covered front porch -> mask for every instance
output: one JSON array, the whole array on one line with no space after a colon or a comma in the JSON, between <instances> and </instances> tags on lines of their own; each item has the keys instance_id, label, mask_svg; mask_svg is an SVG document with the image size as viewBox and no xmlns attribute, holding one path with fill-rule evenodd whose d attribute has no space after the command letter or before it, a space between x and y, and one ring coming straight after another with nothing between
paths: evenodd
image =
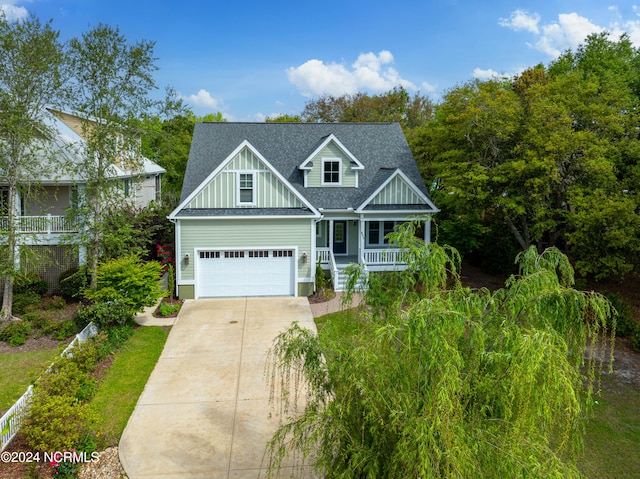
<instances>
[{"instance_id":1,"label":"covered front porch","mask_svg":"<svg viewBox=\"0 0 640 479\"><path fill-rule=\"evenodd\" d=\"M345 269L352 263L361 265L365 275L374 271L390 271L407 269L406 252L389 244L387 235L395 230L398 225L411 220L405 216L401 217L382 217L338 218L324 219L316 223L316 260L323 269L330 272L333 286L335 291L343 291L346 279ZM423 221L422 236L426 243L430 241L430 221Z\"/></svg>"}]
</instances>

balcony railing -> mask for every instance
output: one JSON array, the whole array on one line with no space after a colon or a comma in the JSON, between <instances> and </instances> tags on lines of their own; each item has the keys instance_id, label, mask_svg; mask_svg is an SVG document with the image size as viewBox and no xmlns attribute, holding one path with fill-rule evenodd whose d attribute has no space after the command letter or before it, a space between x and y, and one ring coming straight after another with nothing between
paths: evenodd
<instances>
[{"instance_id":1,"label":"balcony railing","mask_svg":"<svg viewBox=\"0 0 640 479\"><path fill-rule=\"evenodd\" d=\"M405 264L407 252L400 249L393 249L365 249L363 253L363 259L366 265L377 265L400 264Z\"/></svg>"},{"instance_id":2,"label":"balcony railing","mask_svg":"<svg viewBox=\"0 0 640 479\"><path fill-rule=\"evenodd\" d=\"M45 216L22 216L16 217L17 227L17 233L23 233L50 234L76 232L77 228L74 222L70 221L64 216L47 215ZM7 231L8 227L8 217L2 216L0 219L0 231Z\"/></svg>"},{"instance_id":3,"label":"balcony railing","mask_svg":"<svg viewBox=\"0 0 640 479\"><path fill-rule=\"evenodd\" d=\"M395 248L389 248L385 249L365 249L360 256L360 262L366 265L402 265L406 264L407 256L408 252ZM319 259L322 265L329 265L331 254L331 248L319 247L315 249L317 253L316 261Z\"/></svg>"}]
</instances>

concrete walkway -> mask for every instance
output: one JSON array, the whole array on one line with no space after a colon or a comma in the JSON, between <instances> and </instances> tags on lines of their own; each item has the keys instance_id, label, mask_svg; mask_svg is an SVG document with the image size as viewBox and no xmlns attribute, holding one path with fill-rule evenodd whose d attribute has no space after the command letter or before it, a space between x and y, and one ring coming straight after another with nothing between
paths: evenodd
<instances>
[{"instance_id":1,"label":"concrete walkway","mask_svg":"<svg viewBox=\"0 0 640 479\"><path fill-rule=\"evenodd\" d=\"M316 330L307 297L296 298L247 298L190 300L186 301L172 329L162 354L128 422L119 445L120 460L130 479L155 478L161 479L230 478L238 479L264 477L263 460L264 447L277 426L277 418L270 418L269 391L264 378L265 357L274 337L295 321L310 329ZM281 477L287 477L291 471L284 470Z\"/></svg>"}]
</instances>

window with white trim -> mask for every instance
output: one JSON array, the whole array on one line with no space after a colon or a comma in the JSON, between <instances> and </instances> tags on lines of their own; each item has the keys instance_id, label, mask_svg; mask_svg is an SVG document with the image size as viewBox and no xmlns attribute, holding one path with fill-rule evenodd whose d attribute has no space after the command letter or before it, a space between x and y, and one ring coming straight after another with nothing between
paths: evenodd
<instances>
[{"instance_id":1,"label":"window with white trim","mask_svg":"<svg viewBox=\"0 0 640 479\"><path fill-rule=\"evenodd\" d=\"M398 222L394 221L367 221L366 238L366 242L368 246L376 246L390 243L386 237L388 233L395 231Z\"/></svg>"},{"instance_id":2,"label":"window with white trim","mask_svg":"<svg viewBox=\"0 0 640 479\"><path fill-rule=\"evenodd\" d=\"M331 158L327 159L322 159L322 185L341 185L342 176L341 159L337 158Z\"/></svg>"},{"instance_id":3,"label":"window with white trim","mask_svg":"<svg viewBox=\"0 0 640 479\"><path fill-rule=\"evenodd\" d=\"M251 172L246 173L238 173L238 205L255 205L255 174Z\"/></svg>"}]
</instances>

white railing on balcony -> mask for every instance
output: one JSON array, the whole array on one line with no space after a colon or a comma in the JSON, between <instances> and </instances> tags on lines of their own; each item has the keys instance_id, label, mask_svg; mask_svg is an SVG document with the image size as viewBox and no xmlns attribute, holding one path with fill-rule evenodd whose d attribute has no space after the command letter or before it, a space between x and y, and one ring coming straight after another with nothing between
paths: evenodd
<instances>
[{"instance_id":1,"label":"white railing on balcony","mask_svg":"<svg viewBox=\"0 0 640 479\"><path fill-rule=\"evenodd\" d=\"M18 227L17 232L22 233L45 233L47 234L73 232L77 230L74 223L64 216L46 215L44 216L20 216L16 218ZM0 230L8 230L8 218L4 216L0 218Z\"/></svg>"},{"instance_id":2,"label":"white railing on balcony","mask_svg":"<svg viewBox=\"0 0 640 479\"><path fill-rule=\"evenodd\" d=\"M405 257L406 253L402 249L365 249L363 253L363 260L365 264L369 265L398 264L402 264L406 263Z\"/></svg>"},{"instance_id":3,"label":"white railing on balcony","mask_svg":"<svg viewBox=\"0 0 640 479\"><path fill-rule=\"evenodd\" d=\"M316 248L316 261L320 260L321 264L328 264L330 260L331 250L330 248L326 247L320 247Z\"/></svg>"}]
</instances>

